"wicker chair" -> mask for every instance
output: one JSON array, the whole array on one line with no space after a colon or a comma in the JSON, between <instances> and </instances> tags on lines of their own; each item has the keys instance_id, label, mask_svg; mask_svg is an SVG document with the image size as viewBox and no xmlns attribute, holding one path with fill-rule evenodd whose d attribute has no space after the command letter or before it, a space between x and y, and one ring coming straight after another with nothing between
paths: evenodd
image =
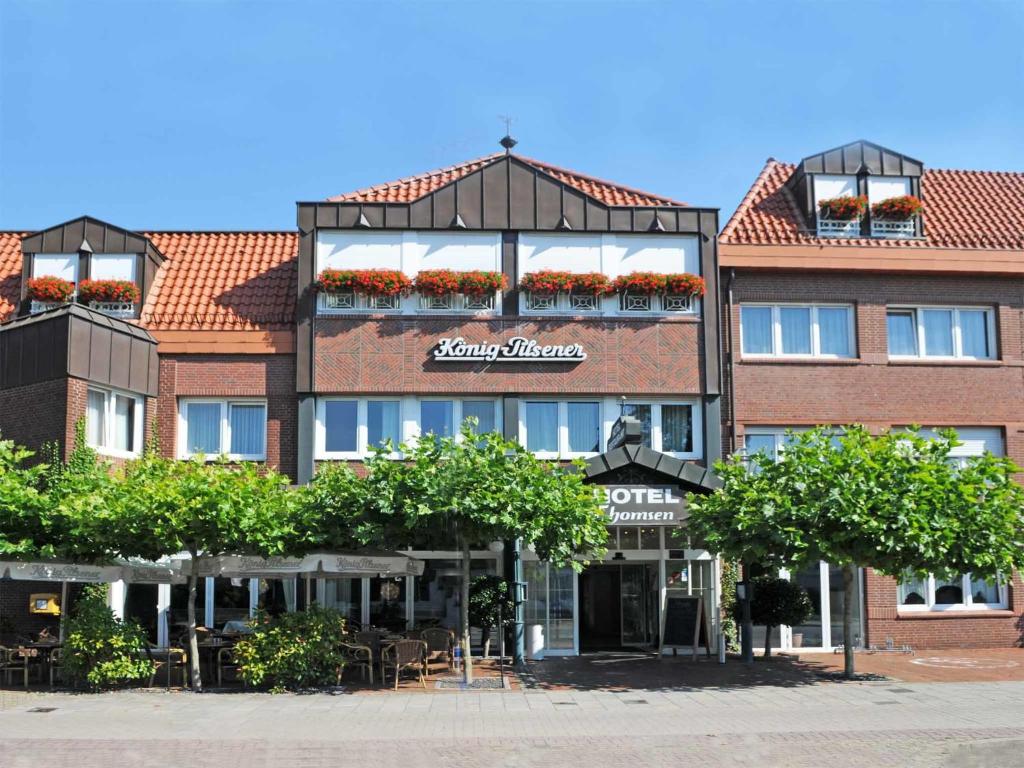
<instances>
[{"instance_id":1,"label":"wicker chair","mask_svg":"<svg viewBox=\"0 0 1024 768\"><path fill-rule=\"evenodd\" d=\"M149 682L149 687L153 686L159 672L166 676L167 686L170 687L172 672L176 669L180 669L182 674L182 687L188 687L190 674L187 654L182 648L158 648L150 646L146 648L146 657L155 663ZM161 666L165 669L161 672Z\"/></svg>"},{"instance_id":2,"label":"wicker chair","mask_svg":"<svg viewBox=\"0 0 1024 768\"><path fill-rule=\"evenodd\" d=\"M345 661L343 667L339 669L338 680L339 685L344 667L356 667L361 669L363 679L368 679L370 685L374 685L374 655L371 646L350 643L342 643L341 646Z\"/></svg>"},{"instance_id":3,"label":"wicker chair","mask_svg":"<svg viewBox=\"0 0 1024 768\"><path fill-rule=\"evenodd\" d=\"M424 688L426 688L424 669L427 650L427 644L421 640L407 640L397 641L383 648L381 656L381 673L382 683L386 683L388 670L393 670L395 677L395 690L398 689L399 678L402 670L414 670Z\"/></svg>"},{"instance_id":4,"label":"wicker chair","mask_svg":"<svg viewBox=\"0 0 1024 768\"><path fill-rule=\"evenodd\" d=\"M425 673L429 675L429 662L436 658L444 658L450 671L454 666L453 652L455 639L452 631L447 629L435 627L422 630L421 639L427 645L427 651L425 655L424 668Z\"/></svg>"},{"instance_id":5,"label":"wicker chair","mask_svg":"<svg viewBox=\"0 0 1024 768\"><path fill-rule=\"evenodd\" d=\"M29 688L29 654L23 649L0 646L0 671L5 677L9 684L13 675L20 674L23 676L23 684L26 690Z\"/></svg>"}]
</instances>

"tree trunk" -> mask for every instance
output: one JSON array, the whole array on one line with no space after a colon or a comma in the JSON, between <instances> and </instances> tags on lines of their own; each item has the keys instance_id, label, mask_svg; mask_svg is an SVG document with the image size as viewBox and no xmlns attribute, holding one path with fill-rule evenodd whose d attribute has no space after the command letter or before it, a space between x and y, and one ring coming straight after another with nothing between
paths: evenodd
<instances>
[{"instance_id":1,"label":"tree trunk","mask_svg":"<svg viewBox=\"0 0 1024 768\"><path fill-rule=\"evenodd\" d=\"M487 627L481 628L481 642L483 650L483 658L489 658L490 656L491 629Z\"/></svg>"},{"instance_id":2,"label":"tree trunk","mask_svg":"<svg viewBox=\"0 0 1024 768\"><path fill-rule=\"evenodd\" d=\"M844 564L843 569L844 599L843 621L844 633L844 678L849 679L854 678L853 610L856 598L857 583L856 578L856 566L852 564Z\"/></svg>"},{"instance_id":3,"label":"tree trunk","mask_svg":"<svg viewBox=\"0 0 1024 768\"><path fill-rule=\"evenodd\" d=\"M193 692L202 692L202 685L198 651L198 644L196 632L196 613L197 579L195 573L197 562L197 555L192 552L192 568L189 578L189 592L187 608L188 635L189 649L188 653L191 682ZM172 663L169 653L167 663Z\"/></svg>"},{"instance_id":4,"label":"tree trunk","mask_svg":"<svg viewBox=\"0 0 1024 768\"><path fill-rule=\"evenodd\" d=\"M469 604L471 569L471 554L469 542L463 537L462 542L462 575L460 617L462 636L464 679L467 686L471 684L473 679L472 672L469 617Z\"/></svg>"},{"instance_id":5,"label":"tree trunk","mask_svg":"<svg viewBox=\"0 0 1024 768\"><path fill-rule=\"evenodd\" d=\"M770 658L771 654L771 646L772 626L766 626L765 641L765 659Z\"/></svg>"}]
</instances>

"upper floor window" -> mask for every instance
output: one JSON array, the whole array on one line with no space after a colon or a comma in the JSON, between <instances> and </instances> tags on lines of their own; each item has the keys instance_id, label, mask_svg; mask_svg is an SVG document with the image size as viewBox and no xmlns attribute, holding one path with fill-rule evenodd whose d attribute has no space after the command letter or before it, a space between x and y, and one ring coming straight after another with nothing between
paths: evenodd
<instances>
[{"instance_id":1,"label":"upper floor window","mask_svg":"<svg viewBox=\"0 0 1024 768\"><path fill-rule=\"evenodd\" d=\"M994 315L993 311L985 308L949 307L888 307L887 314L888 351L890 357L905 358L992 359L996 358Z\"/></svg>"},{"instance_id":2,"label":"upper floor window","mask_svg":"<svg viewBox=\"0 0 1024 768\"><path fill-rule=\"evenodd\" d=\"M91 280L120 280L134 282L136 278L136 263L137 259L135 254L95 254L90 257L89 264L89 275Z\"/></svg>"},{"instance_id":3,"label":"upper floor window","mask_svg":"<svg viewBox=\"0 0 1024 768\"><path fill-rule=\"evenodd\" d=\"M202 453L207 459L214 459L223 454L234 460L262 461L266 459L266 437L267 407L265 402L253 400L188 399L180 401L179 412L179 457L186 458Z\"/></svg>"},{"instance_id":4,"label":"upper floor window","mask_svg":"<svg viewBox=\"0 0 1024 768\"><path fill-rule=\"evenodd\" d=\"M840 358L853 357L854 351L853 306L801 305L766 305L746 304L741 307L741 347L744 355L778 357L817 357Z\"/></svg>"},{"instance_id":5,"label":"upper floor window","mask_svg":"<svg viewBox=\"0 0 1024 768\"><path fill-rule=\"evenodd\" d=\"M142 449L143 419L143 407L141 399L135 396L111 390L89 387L87 393L86 428L86 443L102 453L118 456L136 456Z\"/></svg>"},{"instance_id":6,"label":"upper floor window","mask_svg":"<svg viewBox=\"0 0 1024 768\"><path fill-rule=\"evenodd\" d=\"M32 277L58 277L72 283L78 283L79 256L76 252L72 254L35 254L32 258Z\"/></svg>"}]
</instances>

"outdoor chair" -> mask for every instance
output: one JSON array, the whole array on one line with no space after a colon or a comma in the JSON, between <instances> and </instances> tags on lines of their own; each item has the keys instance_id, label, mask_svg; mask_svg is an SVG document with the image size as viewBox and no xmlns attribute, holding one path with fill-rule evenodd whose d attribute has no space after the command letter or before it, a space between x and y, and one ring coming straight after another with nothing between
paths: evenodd
<instances>
[{"instance_id":1,"label":"outdoor chair","mask_svg":"<svg viewBox=\"0 0 1024 768\"><path fill-rule=\"evenodd\" d=\"M374 655L378 653L380 648L383 632L379 631L365 630L355 633L355 644L368 647L373 651Z\"/></svg>"},{"instance_id":2,"label":"outdoor chair","mask_svg":"<svg viewBox=\"0 0 1024 768\"><path fill-rule=\"evenodd\" d=\"M223 687L223 680L225 670L233 672L237 681L238 678L239 666L234 656L233 648L229 647L222 647L217 652L216 658L217 676L217 681L218 687Z\"/></svg>"},{"instance_id":3,"label":"outdoor chair","mask_svg":"<svg viewBox=\"0 0 1024 768\"><path fill-rule=\"evenodd\" d=\"M453 631L437 627L422 630L420 639L426 644L426 651L424 663L424 671L429 676L429 663L432 659L444 657L449 670L454 668L453 650L455 641Z\"/></svg>"},{"instance_id":4,"label":"outdoor chair","mask_svg":"<svg viewBox=\"0 0 1024 768\"><path fill-rule=\"evenodd\" d=\"M52 690L55 686L55 680L61 673L63 666L63 649L58 647L51 650L49 657L49 684Z\"/></svg>"},{"instance_id":5,"label":"outdoor chair","mask_svg":"<svg viewBox=\"0 0 1024 768\"><path fill-rule=\"evenodd\" d=\"M342 674L346 666L359 667L362 671L363 680L367 679L371 687L374 683L373 669L374 663L372 647L350 643L342 643L341 647L344 655L344 665L339 670L337 683L340 684Z\"/></svg>"},{"instance_id":6,"label":"outdoor chair","mask_svg":"<svg viewBox=\"0 0 1024 768\"><path fill-rule=\"evenodd\" d=\"M189 681L188 655L182 648L158 648L147 645L146 656L156 664L149 680L149 687L153 687L158 675L164 675L169 688L174 670L181 670L181 676L182 687L188 687Z\"/></svg>"},{"instance_id":7,"label":"outdoor chair","mask_svg":"<svg viewBox=\"0 0 1024 768\"><path fill-rule=\"evenodd\" d=\"M0 673L3 673L9 684L13 675L20 674L23 676L23 684L26 690L29 688L29 657L27 652L23 649L0 646Z\"/></svg>"},{"instance_id":8,"label":"outdoor chair","mask_svg":"<svg viewBox=\"0 0 1024 768\"><path fill-rule=\"evenodd\" d=\"M382 683L386 683L388 670L393 670L395 677L395 690L397 690L401 671L409 669L415 671L422 685L426 688L424 673L427 645L421 640L399 640L383 648L381 656L381 673Z\"/></svg>"}]
</instances>

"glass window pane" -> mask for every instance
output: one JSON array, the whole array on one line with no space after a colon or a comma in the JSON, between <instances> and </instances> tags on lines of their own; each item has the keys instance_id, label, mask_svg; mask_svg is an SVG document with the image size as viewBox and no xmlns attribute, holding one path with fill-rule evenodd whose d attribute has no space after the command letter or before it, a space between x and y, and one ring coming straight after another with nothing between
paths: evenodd
<instances>
[{"instance_id":1,"label":"glass window pane","mask_svg":"<svg viewBox=\"0 0 1024 768\"><path fill-rule=\"evenodd\" d=\"M753 455L760 452L772 458L776 458L776 445L775 436L770 434L747 434L745 437L745 443L747 455Z\"/></svg>"},{"instance_id":2,"label":"glass window pane","mask_svg":"<svg viewBox=\"0 0 1024 768\"><path fill-rule=\"evenodd\" d=\"M105 437L105 393L94 390L88 390L86 429L87 444L98 447L103 446Z\"/></svg>"},{"instance_id":3,"label":"glass window pane","mask_svg":"<svg viewBox=\"0 0 1024 768\"><path fill-rule=\"evenodd\" d=\"M925 354L929 356L953 356L952 318L952 310L943 310L927 309L921 311L925 342Z\"/></svg>"},{"instance_id":4,"label":"glass window pane","mask_svg":"<svg viewBox=\"0 0 1024 768\"><path fill-rule=\"evenodd\" d=\"M643 443L648 448L652 448L652 406L649 404L642 404L628 403L623 408L623 414L638 419L641 424Z\"/></svg>"},{"instance_id":5,"label":"glass window pane","mask_svg":"<svg viewBox=\"0 0 1024 768\"><path fill-rule=\"evenodd\" d=\"M420 427L421 435L432 434L441 437L453 435L453 401L427 400L421 402Z\"/></svg>"},{"instance_id":6,"label":"glass window pane","mask_svg":"<svg viewBox=\"0 0 1024 768\"><path fill-rule=\"evenodd\" d=\"M256 456L263 456L265 452L265 406L261 404L230 404L229 409L230 437L230 451L231 455Z\"/></svg>"},{"instance_id":7,"label":"glass window pane","mask_svg":"<svg viewBox=\"0 0 1024 768\"><path fill-rule=\"evenodd\" d=\"M600 412L600 404L595 402L568 402L568 428L569 452L598 452L600 448L601 433Z\"/></svg>"},{"instance_id":8,"label":"glass window pane","mask_svg":"<svg viewBox=\"0 0 1024 768\"><path fill-rule=\"evenodd\" d=\"M77 272L79 261L79 254L36 254L33 258L33 277L40 277L49 276L58 277L71 282L77 282Z\"/></svg>"},{"instance_id":9,"label":"glass window pane","mask_svg":"<svg viewBox=\"0 0 1024 768\"><path fill-rule=\"evenodd\" d=\"M186 407L186 448L189 453L201 453L211 456L215 456L221 453L220 434L221 405L217 403L189 403Z\"/></svg>"},{"instance_id":10,"label":"glass window pane","mask_svg":"<svg viewBox=\"0 0 1024 768\"><path fill-rule=\"evenodd\" d=\"M640 529L640 548L644 550L661 549L660 534L660 528L656 527L644 527Z\"/></svg>"},{"instance_id":11,"label":"glass window pane","mask_svg":"<svg viewBox=\"0 0 1024 768\"><path fill-rule=\"evenodd\" d=\"M821 354L844 356L851 356L850 321L851 308L822 307L817 310L819 334L819 348Z\"/></svg>"},{"instance_id":12,"label":"glass window pane","mask_svg":"<svg viewBox=\"0 0 1024 768\"><path fill-rule=\"evenodd\" d=\"M973 604L998 604L1000 600L998 584L994 582L989 583L982 579L971 579L970 585L972 600Z\"/></svg>"},{"instance_id":13,"label":"glass window pane","mask_svg":"<svg viewBox=\"0 0 1024 768\"><path fill-rule=\"evenodd\" d=\"M988 333L987 312L979 310L961 310L959 314L963 357L986 358L993 356L988 341Z\"/></svg>"},{"instance_id":14,"label":"glass window pane","mask_svg":"<svg viewBox=\"0 0 1024 768\"><path fill-rule=\"evenodd\" d=\"M901 579L898 585L898 605L927 605L927 588L925 579L917 579L909 575Z\"/></svg>"},{"instance_id":15,"label":"glass window pane","mask_svg":"<svg viewBox=\"0 0 1024 768\"><path fill-rule=\"evenodd\" d=\"M810 308L802 307L781 307L780 312L780 318L782 337L782 352L786 354L811 354L811 335Z\"/></svg>"},{"instance_id":16,"label":"glass window pane","mask_svg":"<svg viewBox=\"0 0 1024 768\"><path fill-rule=\"evenodd\" d=\"M135 282L135 274L136 256L132 254L96 254L91 257L90 270L90 279L97 280L122 280Z\"/></svg>"},{"instance_id":17,"label":"glass window pane","mask_svg":"<svg viewBox=\"0 0 1024 768\"><path fill-rule=\"evenodd\" d=\"M397 450L401 440L400 401L368 401L367 406L367 439L369 447L382 446L389 440L393 448Z\"/></svg>"},{"instance_id":18,"label":"glass window pane","mask_svg":"<svg viewBox=\"0 0 1024 768\"><path fill-rule=\"evenodd\" d=\"M914 313L910 311L889 311L887 317L888 353L894 355L916 356L918 354L917 347L917 334Z\"/></svg>"},{"instance_id":19,"label":"glass window pane","mask_svg":"<svg viewBox=\"0 0 1024 768\"><path fill-rule=\"evenodd\" d=\"M495 431L496 427L495 422L495 405L494 401L488 400L467 400L463 402L462 414L463 420L472 417L476 419L477 423L474 429L479 434Z\"/></svg>"},{"instance_id":20,"label":"glass window pane","mask_svg":"<svg viewBox=\"0 0 1024 768\"><path fill-rule=\"evenodd\" d=\"M742 352L749 354L773 354L773 334L772 307L741 307Z\"/></svg>"},{"instance_id":21,"label":"glass window pane","mask_svg":"<svg viewBox=\"0 0 1024 768\"><path fill-rule=\"evenodd\" d=\"M672 453L688 453L693 451L692 434L692 408L687 405L663 405L661 410L662 416L662 451Z\"/></svg>"},{"instance_id":22,"label":"glass window pane","mask_svg":"<svg viewBox=\"0 0 1024 768\"><path fill-rule=\"evenodd\" d=\"M549 624L546 636L546 647L553 649L572 649L574 645L574 585L576 577L575 571L568 567L558 568L551 565L549 575Z\"/></svg>"},{"instance_id":23,"label":"glass window pane","mask_svg":"<svg viewBox=\"0 0 1024 768\"><path fill-rule=\"evenodd\" d=\"M525 406L525 417L527 437L527 450L534 451L558 452L558 404L553 402L527 402Z\"/></svg>"},{"instance_id":24,"label":"glass window pane","mask_svg":"<svg viewBox=\"0 0 1024 768\"><path fill-rule=\"evenodd\" d=\"M358 450L357 439L357 401L332 401L326 401L324 405L325 451L330 452L354 452Z\"/></svg>"},{"instance_id":25,"label":"glass window pane","mask_svg":"<svg viewBox=\"0 0 1024 768\"><path fill-rule=\"evenodd\" d=\"M114 409L112 429L112 448L124 451L131 451L135 449L135 412L136 402L134 398L122 395L114 395Z\"/></svg>"},{"instance_id":26,"label":"glass window pane","mask_svg":"<svg viewBox=\"0 0 1024 768\"><path fill-rule=\"evenodd\" d=\"M963 604L964 600L962 579L958 577L950 580L941 580L936 577L935 584L935 605L941 605Z\"/></svg>"}]
</instances>

